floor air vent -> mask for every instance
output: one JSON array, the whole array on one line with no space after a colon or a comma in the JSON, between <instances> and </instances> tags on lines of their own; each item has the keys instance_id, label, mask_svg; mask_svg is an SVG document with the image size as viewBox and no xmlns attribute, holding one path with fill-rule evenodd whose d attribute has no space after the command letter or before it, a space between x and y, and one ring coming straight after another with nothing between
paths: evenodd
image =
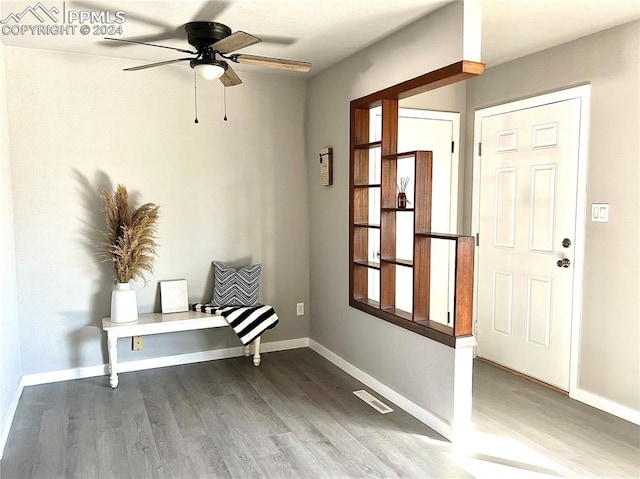
<instances>
[{"instance_id":1,"label":"floor air vent","mask_svg":"<svg viewBox=\"0 0 640 479\"><path fill-rule=\"evenodd\" d=\"M354 394L382 414L393 412L393 409L388 406L377 399L365 390L359 390L353 392Z\"/></svg>"}]
</instances>

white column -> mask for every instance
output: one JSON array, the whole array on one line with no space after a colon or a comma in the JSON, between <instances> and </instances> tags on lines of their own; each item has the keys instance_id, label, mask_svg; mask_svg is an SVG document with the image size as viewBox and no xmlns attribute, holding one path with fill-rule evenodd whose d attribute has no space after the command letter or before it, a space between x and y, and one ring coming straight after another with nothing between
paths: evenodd
<instances>
[{"instance_id":1,"label":"white column","mask_svg":"<svg viewBox=\"0 0 640 479\"><path fill-rule=\"evenodd\" d=\"M474 348L477 344L475 337L458 338L455 350L453 405L452 436L452 441L458 443L470 438L469 432L472 432L472 400L473 358Z\"/></svg>"}]
</instances>

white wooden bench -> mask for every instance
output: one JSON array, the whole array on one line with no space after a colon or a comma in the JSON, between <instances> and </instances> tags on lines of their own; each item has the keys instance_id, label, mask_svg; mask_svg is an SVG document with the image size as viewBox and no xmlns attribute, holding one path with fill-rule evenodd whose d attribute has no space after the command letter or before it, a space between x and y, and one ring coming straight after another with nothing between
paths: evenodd
<instances>
[{"instance_id":1,"label":"white wooden bench","mask_svg":"<svg viewBox=\"0 0 640 479\"><path fill-rule=\"evenodd\" d=\"M118 387L117 340L123 337L143 336L164 333L224 327L228 327L226 320L221 316L192 311L164 314L160 313L141 314L137 321L126 323L112 323L108 317L102 319L102 326L107 335L107 339L109 359L110 383L112 388ZM253 349L253 362L256 367L260 364L260 336L252 343ZM244 351L246 356L251 355L251 346L245 346Z\"/></svg>"}]
</instances>

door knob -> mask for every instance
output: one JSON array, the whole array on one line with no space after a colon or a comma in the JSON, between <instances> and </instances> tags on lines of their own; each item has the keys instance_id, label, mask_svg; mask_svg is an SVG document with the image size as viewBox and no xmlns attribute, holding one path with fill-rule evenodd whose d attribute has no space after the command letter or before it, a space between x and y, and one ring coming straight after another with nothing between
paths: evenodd
<instances>
[{"instance_id":1,"label":"door knob","mask_svg":"<svg viewBox=\"0 0 640 479\"><path fill-rule=\"evenodd\" d=\"M557 261L557 265L558 267L567 268L569 267L571 263L569 259L567 258L563 258Z\"/></svg>"},{"instance_id":2,"label":"door knob","mask_svg":"<svg viewBox=\"0 0 640 479\"><path fill-rule=\"evenodd\" d=\"M567 248L571 246L571 240L568 238L564 238L562 242L562 246L565 248Z\"/></svg>"}]
</instances>

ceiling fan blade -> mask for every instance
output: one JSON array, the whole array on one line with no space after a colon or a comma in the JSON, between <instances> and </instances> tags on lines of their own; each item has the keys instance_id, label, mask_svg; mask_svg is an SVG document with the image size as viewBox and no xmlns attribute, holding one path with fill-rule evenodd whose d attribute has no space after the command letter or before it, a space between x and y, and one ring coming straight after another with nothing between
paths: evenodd
<instances>
[{"instance_id":1,"label":"ceiling fan blade","mask_svg":"<svg viewBox=\"0 0 640 479\"><path fill-rule=\"evenodd\" d=\"M280 45L291 45L295 44L298 40L298 38L272 35L264 35L258 32L256 35L257 37L261 38L262 42L265 43Z\"/></svg>"},{"instance_id":2,"label":"ceiling fan blade","mask_svg":"<svg viewBox=\"0 0 640 479\"><path fill-rule=\"evenodd\" d=\"M127 38L131 42L150 43L165 40L186 40L186 35L183 28L178 28L166 29L163 31L156 34L150 34L137 36ZM125 46L125 43L110 43L110 47L118 47Z\"/></svg>"},{"instance_id":3,"label":"ceiling fan blade","mask_svg":"<svg viewBox=\"0 0 640 479\"><path fill-rule=\"evenodd\" d=\"M236 62L242 64L246 64L286 70L298 72L308 72L311 68L311 63L299 61L273 58L242 54L232 55L231 59Z\"/></svg>"},{"instance_id":4,"label":"ceiling fan blade","mask_svg":"<svg viewBox=\"0 0 640 479\"><path fill-rule=\"evenodd\" d=\"M229 7L229 3L224 2L220 1L207 1L192 17L192 21L210 21L216 18Z\"/></svg>"},{"instance_id":5,"label":"ceiling fan blade","mask_svg":"<svg viewBox=\"0 0 640 479\"><path fill-rule=\"evenodd\" d=\"M229 87L241 84L242 80L238 76L234 70L228 65L226 70L224 74L220 78L221 83L226 87Z\"/></svg>"},{"instance_id":6,"label":"ceiling fan blade","mask_svg":"<svg viewBox=\"0 0 640 479\"><path fill-rule=\"evenodd\" d=\"M135 71L154 67L171 64L183 61L188 61L194 58L181 58L177 59L159 62L148 64L132 67L126 68L122 71Z\"/></svg>"},{"instance_id":7,"label":"ceiling fan blade","mask_svg":"<svg viewBox=\"0 0 640 479\"><path fill-rule=\"evenodd\" d=\"M261 42L261 39L242 31L236 31L236 32L220 40L212 45L212 48L222 53L230 53L257 43Z\"/></svg>"},{"instance_id":8,"label":"ceiling fan blade","mask_svg":"<svg viewBox=\"0 0 640 479\"><path fill-rule=\"evenodd\" d=\"M184 53L191 54L197 54L197 52L187 50L168 46L160 45L149 43L132 40L114 38L112 37L104 37L105 40L116 41L120 42L137 44L155 47L168 49Z\"/></svg>"}]
</instances>

